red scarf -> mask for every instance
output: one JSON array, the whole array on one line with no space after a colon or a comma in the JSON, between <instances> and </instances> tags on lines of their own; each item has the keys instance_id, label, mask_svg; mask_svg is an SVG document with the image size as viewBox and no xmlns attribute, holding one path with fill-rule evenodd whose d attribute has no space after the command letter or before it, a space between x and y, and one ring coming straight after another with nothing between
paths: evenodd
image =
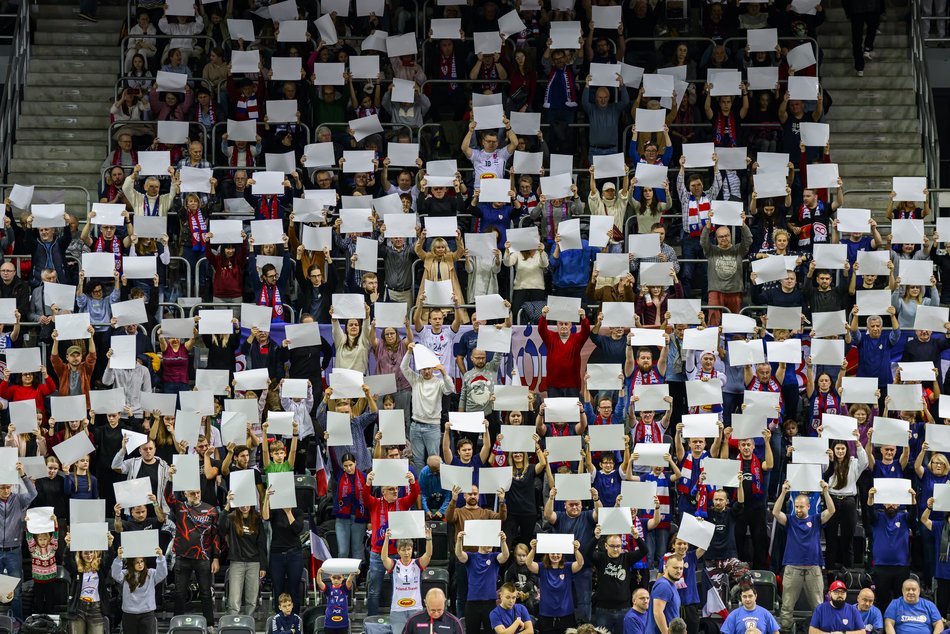
<instances>
[{"instance_id":1,"label":"red scarf","mask_svg":"<svg viewBox=\"0 0 950 634\"><path fill-rule=\"evenodd\" d=\"M272 195L270 196L261 196L261 201L258 210L260 219L271 220L280 218L278 214L279 210L278 200L276 195Z\"/></svg>"},{"instance_id":2,"label":"red scarf","mask_svg":"<svg viewBox=\"0 0 950 634\"><path fill-rule=\"evenodd\" d=\"M702 232L703 226L708 223L708 216L711 209L711 200L703 193L698 200L690 193L687 203L688 207L687 216L688 221L687 226L690 237L700 237Z\"/></svg>"},{"instance_id":3,"label":"red scarf","mask_svg":"<svg viewBox=\"0 0 950 634\"><path fill-rule=\"evenodd\" d=\"M644 385L659 384L664 383L654 365L649 371L645 372L641 371L638 366L634 371L632 378L632 385Z\"/></svg>"},{"instance_id":4,"label":"red scarf","mask_svg":"<svg viewBox=\"0 0 950 634\"><path fill-rule=\"evenodd\" d=\"M117 148L114 152L112 158L111 165L116 166L121 166L122 152L121 148ZM136 150L130 150L129 153L132 158L133 164L134 165L138 164L138 156Z\"/></svg>"},{"instance_id":5,"label":"red scarf","mask_svg":"<svg viewBox=\"0 0 950 634\"><path fill-rule=\"evenodd\" d=\"M821 422L824 413L837 414L841 413L840 398L832 391L822 394L820 391L812 397L812 403L811 428L808 435L813 435L817 434L817 429Z\"/></svg>"},{"instance_id":6,"label":"red scarf","mask_svg":"<svg viewBox=\"0 0 950 634\"><path fill-rule=\"evenodd\" d=\"M99 253L103 252L107 252L107 248L112 252L116 260L116 267L121 273L122 267L122 242L116 235L107 243L103 236L99 235L94 242L92 246L92 250Z\"/></svg>"},{"instance_id":7,"label":"red scarf","mask_svg":"<svg viewBox=\"0 0 950 634\"><path fill-rule=\"evenodd\" d=\"M738 122L736 116L731 111L728 115L720 112L715 117L713 121L714 135L714 143L716 147L736 147L737 143Z\"/></svg>"},{"instance_id":8,"label":"red scarf","mask_svg":"<svg viewBox=\"0 0 950 634\"><path fill-rule=\"evenodd\" d=\"M363 494L365 479L361 471L357 470L353 475L343 474L340 479L338 487L334 515L339 518L348 519L352 518L360 522L365 522L367 518L367 512ZM352 496L355 498L355 502L347 499Z\"/></svg>"},{"instance_id":9,"label":"red scarf","mask_svg":"<svg viewBox=\"0 0 950 634\"><path fill-rule=\"evenodd\" d=\"M209 103L207 114L206 116L210 121L209 127L213 127L218 121L214 100L212 99ZM196 121L200 123L202 122L202 110L200 106L195 108L196 117Z\"/></svg>"},{"instance_id":10,"label":"red scarf","mask_svg":"<svg viewBox=\"0 0 950 634\"><path fill-rule=\"evenodd\" d=\"M192 250L198 252L204 252L205 248L204 234L208 231L202 214L200 208L194 212L188 211L188 217L192 241Z\"/></svg>"},{"instance_id":11,"label":"red scarf","mask_svg":"<svg viewBox=\"0 0 950 634\"><path fill-rule=\"evenodd\" d=\"M251 146L249 142L245 147L242 153L237 146L233 146L229 163L231 167L254 167L254 160L251 151ZM237 161L242 154L244 158L244 164L240 165Z\"/></svg>"},{"instance_id":12,"label":"red scarf","mask_svg":"<svg viewBox=\"0 0 950 634\"><path fill-rule=\"evenodd\" d=\"M650 431L650 441L645 440L647 439L646 428L647 424L641 420L636 423L634 430L634 443L645 442L650 442L657 443L662 442L663 436L662 432L656 422L649 423Z\"/></svg>"},{"instance_id":13,"label":"red scarf","mask_svg":"<svg viewBox=\"0 0 950 634\"><path fill-rule=\"evenodd\" d=\"M440 72L439 79L456 79L458 78L455 55L453 55L446 57L440 55L440 60L439 64ZM458 84L454 83L449 83L449 93L457 89Z\"/></svg>"},{"instance_id":14,"label":"red scarf","mask_svg":"<svg viewBox=\"0 0 950 634\"><path fill-rule=\"evenodd\" d=\"M270 284L264 283L261 288L261 292L259 296L258 305L272 307L273 311L272 318L276 320L282 320L283 308L279 289L277 285L273 285L272 290L269 290Z\"/></svg>"},{"instance_id":15,"label":"red scarf","mask_svg":"<svg viewBox=\"0 0 950 634\"><path fill-rule=\"evenodd\" d=\"M697 469L695 479L693 476L693 470L694 459L692 455L692 451L687 452L680 466L681 476L677 483L677 492L683 495L689 495L691 490L692 483L696 480L698 480L698 476L702 469L701 465L701 461L709 455L705 449L700 456L695 459Z\"/></svg>"},{"instance_id":16,"label":"red scarf","mask_svg":"<svg viewBox=\"0 0 950 634\"><path fill-rule=\"evenodd\" d=\"M761 462L755 454L753 454L749 460L749 474L751 475L752 487L752 492L754 496L759 497L764 495L764 484L763 472ZM740 454L740 462L745 460ZM733 491L733 499L735 500L736 493Z\"/></svg>"}]
</instances>

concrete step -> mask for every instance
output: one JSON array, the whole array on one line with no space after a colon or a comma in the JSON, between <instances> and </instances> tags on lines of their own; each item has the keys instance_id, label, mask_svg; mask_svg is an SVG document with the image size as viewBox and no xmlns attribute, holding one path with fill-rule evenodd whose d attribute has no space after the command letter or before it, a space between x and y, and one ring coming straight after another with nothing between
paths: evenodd
<instances>
[{"instance_id":1,"label":"concrete step","mask_svg":"<svg viewBox=\"0 0 950 634\"><path fill-rule=\"evenodd\" d=\"M109 59L98 59L92 62L83 58L73 59L66 58L52 59L44 59L31 67L30 74L37 73L55 73L60 75L78 72L86 72L93 70L99 73L105 73L118 74L120 67L117 55Z\"/></svg>"},{"instance_id":2,"label":"concrete step","mask_svg":"<svg viewBox=\"0 0 950 634\"><path fill-rule=\"evenodd\" d=\"M874 61L897 61L907 59L908 55L907 51L900 48L881 48L874 51L874 59L871 63ZM831 48L823 49L823 62L827 63L834 61L849 61L853 60L851 48Z\"/></svg>"},{"instance_id":3,"label":"concrete step","mask_svg":"<svg viewBox=\"0 0 950 634\"><path fill-rule=\"evenodd\" d=\"M54 5L43 2L39 5L32 8L33 17L45 19L47 18L66 19L78 19L79 10L77 5L73 4ZM97 18L99 18L100 23L106 20L112 19L125 20L128 14L127 8L120 6L103 6L101 3L97 8Z\"/></svg>"},{"instance_id":4,"label":"concrete step","mask_svg":"<svg viewBox=\"0 0 950 634\"><path fill-rule=\"evenodd\" d=\"M916 102L916 94L909 90L865 89L839 89L837 83L830 84L834 100L833 107L857 105L891 105L897 108L904 106L914 106Z\"/></svg>"},{"instance_id":5,"label":"concrete step","mask_svg":"<svg viewBox=\"0 0 950 634\"><path fill-rule=\"evenodd\" d=\"M897 90L914 90L914 84L913 77L909 74L896 77L890 76L877 76L869 64L866 68L866 73L864 77L857 77L853 72L847 76L834 77L828 81L828 85L832 92L836 103L840 91L849 90L892 90L894 95L898 94Z\"/></svg>"},{"instance_id":6,"label":"concrete step","mask_svg":"<svg viewBox=\"0 0 950 634\"><path fill-rule=\"evenodd\" d=\"M846 35L850 38L851 28L850 22L844 20L838 21L826 22L819 27L819 35L818 39L820 44L824 43L825 38L834 35ZM877 36L879 38L886 35L898 35L907 33L907 25L897 22L887 22L880 25L881 34Z\"/></svg>"},{"instance_id":7,"label":"concrete step","mask_svg":"<svg viewBox=\"0 0 950 634\"><path fill-rule=\"evenodd\" d=\"M34 34L34 44L41 45L86 46L102 46L111 51L118 57L118 28L110 32L63 31L39 31Z\"/></svg>"},{"instance_id":8,"label":"concrete step","mask_svg":"<svg viewBox=\"0 0 950 634\"><path fill-rule=\"evenodd\" d=\"M77 175L81 174L92 175L93 179L98 179L102 158L85 160L81 159L34 159L12 158L10 171L39 172L50 170L54 172L61 171L65 173Z\"/></svg>"},{"instance_id":9,"label":"concrete step","mask_svg":"<svg viewBox=\"0 0 950 634\"><path fill-rule=\"evenodd\" d=\"M84 72L78 71L66 74L58 73L44 73L31 71L27 78L27 86L86 86L113 87L116 78L115 74L92 72ZM84 68L94 71L95 67L90 69L88 63Z\"/></svg>"},{"instance_id":10,"label":"concrete step","mask_svg":"<svg viewBox=\"0 0 950 634\"><path fill-rule=\"evenodd\" d=\"M89 101L83 102L59 101L25 101L22 105L22 115L60 115L98 117L102 118L103 122L108 122L109 103L105 101L93 102Z\"/></svg>"},{"instance_id":11,"label":"concrete step","mask_svg":"<svg viewBox=\"0 0 950 634\"><path fill-rule=\"evenodd\" d=\"M118 64L118 53L116 47L111 48L94 46L68 46L39 45L31 47L31 54L34 59L77 59L95 60L114 59Z\"/></svg>"},{"instance_id":12,"label":"concrete step","mask_svg":"<svg viewBox=\"0 0 950 634\"><path fill-rule=\"evenodd\" d=\"M883 147L905 149L908 144L906 134L877 134L836 132L834 124L832 126L832 142L833 150L837 155L837 148L853 148L858 147L879 148Z\"/></svg>"},{"instance_id":13,"label":"concrete step","mask_svg":"<svg viewBox=\"0 0 950 634\"><path fill-rule=\"evenodd\" d=\"M99 19L95 24L77 17L69 18L46 18L41 11L36 28L36 32L83 32L109 34L118 39L118 33L123 21L121 18L109 18Z\"/></svg>"},{"instance_id":14,"label":"concrete step","mask_svg":"<svg viewBox=\"0 0 950 634\"><path fill-rule=\"evenodd\" d=\"M923 149L909 144L905 140L905 145L899 149L890 149L880 152L868 152L866 148L850 149L836 137L832 136L831 158L834 163L851 165L858 164L885 164L923 163Z\"/></svg>"},{"instance_id":15,"label":"concrete step","mask_svg":"<svg viewBox=\"0 0 950 634\"><path fill-rule=\"evenodd\" d=\"M59 161L75 159L88 160L102 160L106 154L97 144L83 145L26 145L18 142L13 148L13 158L20 159L39 159Z\"/></svg>"},{"instance_id":16,"label":"concrete step","mask_svg":"<svg viewBox=\"0 0 950 634\"><path fill-rule=\"evenodd\" d=\"M827 117L832 136L841 133L861 133L870 135L891 133L900 134L919 134L920 126L916 118L891 120L883 118L866 120L850 118L854 116L853 109L835 105Z\"/></svg>"},{"instance_id":17,"label":"concrete step","mask_svg":"<svg viewBox=\"0 0 950 634\"><path fill-rule=\"evenodd\" d=\"M107 115L91 116L55 116L45 115L41 116L31 115L26 115L19 118L19 129L37 128L41 129L96 130L101 132L103 140L106 136L108 119Z\"/></svg>"},{"instance_id":18,"label":"concrete step","mask_svg":"<svg viewBox=\"0 0 950 634\"><path fill-rule=\"evenodd\" d=\"M17 145L27 144L40 145L54 142L66 144L80 144L85 145L94 144L99 147L104 156L107 132L103 129L75 129L71 130L38 128L25 128L21 127L16 134Z\"/></svg>"},{"instance_id":19,"label":"concrete step","mask_svg":"<svg viewBox=\"0 0 950 634\"><path fill-rule=\"evenodd\" d=\"M846 195L846 203L849 208L870 209L872 212L872 217L879 221L886 221L886 216L884 212L888 202L888 197L886 193L864 193L854 192ZM849 179L847 186L851 186L853 179Z\"/></svg>"},{"instance_id":20,"label":"concrete step","mask_svg":"<svg viewBox=\"0 0 950 634\"><path fill-rule=\"evenodd\" d=\"M897 176L921 176L925 175L925 169L923 163L907 164L889 164L886 168L882 168L881 163L853 163L849 164L843 162L839 164L839 174L842 179L848 179L848 186L852 186L850 183L850 177L874 177L884 172L890 177Z\"/></svg>"},{"instance_id":21,"label":"concrete step","mask_svg":"<svg viewBox=\"0 0 950 634\"><path fill-rule=\"evenodd\" d=\"M909 62L903 61L875 61L866 63L865 70L865 77L896 77L911 76L911 66ZM821 79L829 88L836 85L832 82L840 78L853 77L857 78L852 61L837 61L821 64Z\"/></svg>"},{"instance_id":22,"label":"concrete step","mask_svg":"<svg viewBox=\"0 0 950 634\"><path fill-rule=\"evenodd\" d=\"M885 105L874 105L868 106L860 105L854 106L835 103L829 116L829 120L833 117L837 120L849 120L863 124L868 121L878 120L897 121L905 120L906 115L906 110L902 108L892 108Z\"/></svg>"},{"instance_id":23,"label":"concrete step","mask_svg":"<svg viewBox=\"0 0 950 634\"><path fill-rule=\"evenodd\" d=\"M819 37L820 46L823 48L843 48L847 50L851 50L851 40L850 33L846 35L829 35L826 37L823 32ZM896 47L905 47L907 44L907 35L899 34L901 35L881 35L876 38L875 43L875 50Z\"/></svg>"},{"instance_id":24,"label":"concrete step","mask_svg":"<svg viewBox=\"0 0 950 634\"><path fill-rule=\"evenodd\" d=\"M51 101L59 99L66 99L73 103L86 102L94 102L101 106L105 105L105 109L99 111L106 115L108 107L113 101L115 95L114 88L102 86L80 86L67 88L34 86L27 86L25 93L25 101Z\"/></svg>"}]
</instances>

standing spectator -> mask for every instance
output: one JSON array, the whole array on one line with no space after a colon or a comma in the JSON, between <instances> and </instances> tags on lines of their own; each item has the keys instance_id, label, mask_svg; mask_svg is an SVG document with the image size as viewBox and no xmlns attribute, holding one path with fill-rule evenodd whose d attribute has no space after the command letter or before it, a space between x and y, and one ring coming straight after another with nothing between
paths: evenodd
<instances>
[{"instance_id":1,"label":"standing spectator","mask_svg":"<svg viewBox=\"0 0 950 634\"><path fill-rule=\"evenodd\" d=\"M597 542L592 555L592 564L597 574L598 586L594 596L595 610L593 614L593 623L612 632L620 632L623 628L623 624L628 611L627 607L630 603L631 590L634 586L634 565L642 559L647 553L646 543L636 530L632 533L635 544L628 552L621 552L622 542L620 535L602 536L599 525L594 532Z\"/></svg>"},{"instance_id":2,"label":"standing spectator","mask_svg":"<svg viewBox=\"0 0 950 634\"><path fill-rule=\"evenodd\" d=\"M684 558L674 553L666 559L662 574L658 576L650 591L650 606L647 616L647 622L643 634L671 634L672 630L670 626L671 622L679 617L681 602L677 585L684 575Z\"/></svg>"},{"instance_id":3,"label":"standing spectator","mask_svg":"<svg viewBox=\"0 0 950 634\"><path fill-rule=\"evenodd\" d=\"M618 132L620 120L628 109L629 101L629 95L618 72L619 95L617 100L611 101L611 90L604 86L596 87L594 96L591 100L591 84L593 77L588 75L581 99L581 104L589 120L588 159L592 164L594 156L614 154L618 152Z\"/></svg>"},{"instance_id":4,"label":"standing spectator","mask_svg":"<svg viewBox=\"0 0 950 634\"><path fill-rule=\"evenodd\" d=\"M851 44L855 70L858 77L863 77L866 61L873 59L874 43L884 9L884 3L880 0L850 0L844 3L847 16L851 24ZM926 12L927 3L922 3L922 9ZM929 32L929 25L923 29ZM946 23L941 19L940 24L944 25Z\"/></svg>"},{"instance_id":5,"label":"standing spectator","mask_svg":"<svg viewBox=\"0 0 950 634\"><path fill-rule=\"evenodd\" d=\"M527 568L530 573L538 575L541 599L539 609L539 631L563 634L567 628L573 627L576 623L573 595L573 576L583 568L584 562L580 542L575 539L573 546L574 561L568 565L563 553L551 553L545 554L541 563L534 562L538 539L532 539L530 543L531 548L526 559Z\"/></svg>"},{"instance_id":6,"label":"standing spectator","mask_svg":"<svg viewBox=\"0 0 950 634\"><path fill-rule=\"evenodd\" d=\"M712 187L704 192L702 176L697 173L691 174L688 179L689 190L684 182L685 174L685 155L680 160L680 167L677 178L677 189L682 210L682 258L687 259L701 259L703 252L701 237L704 230L711 222L710 215L712 208L712 200L717 198L722 187L722 176L714 159ZM706 278L705 265L686 262L682 266L681 279L685 281L684 293L687 297L695 286L700 290L700 296L704 295ZM737 281L741 284L741 278Z\"/></svg>"},{"instance_id":7,"label":"standing spectator","mask_svg":"<svg viewBox=\"0 0 950 634\"><path fill-rule=\"evenodd\" d=\"M809 497L802 493L794 498L794 513L789 517L783 510L786 497L791 489L791 484L786 480L772 508L772 513L778 523L788 530L784 559L782 605L778 620L784 634L792 632L794 628L792 613L803 589L810 609L815 610L821 602L822 592L822 568L823 560L820 541L821 528L835 514L835 504L828 491L828 484L822 480L820 484L826 508L820 515L812 513ZM812 621L812 627L828 622L816 611ZM846 585L839 581L841 591L841 602L844 603ZM829 632L846 631L839 626L823 630ZM835 584L831 585L831 592L835 591ZM856 629L863 630L863 625Z\"/></svg>"},{"instance_id":8,"label":"standing spectator","mask_svg":"<svg viewBox=\"0 0 950 634\"><path fill-rule=\"evenodd\" d=\"M0 572L13 577L22 577L22 559L21 546L27 509L37 496L37 491L31 478L27 476L21 463L17 460L16 471L22 482L23 489L14 493L12 484L0 484L0 525L3 531L0 540ZM20 585L14 592L11 608L11 613L14 618L23 620Z\"/></svg>"},{"instance_id":9,"label":"standing spectator","mask_svg":"<svg viewBox=\"0 0 950 634\"><path fill-rule=\"evenodd\" d=\"M379 612L379 601L385 569L381 556L383 544L387 543L390 559L396 552L396 547L386 540L389 523L388 518L390 511L406 511L414 507L419 495L419 486L411 472L407 472L406 478L410 486L405 497L397 498L398 488L394 486L381 486L381 497L372 496L372 482L376 475L371 471L367 476L363 491L363 497L366 501L370 517L370 542L369 569L367 577L367 615L372 616Z\"/></svg>"},{"instance_id":10,"label":"standing spectator","mask_svg":"<svg viewBox=\"0 0 950 634\"><path fill-rule=\"evenodd\" d=\"M716 245L712 244L709 235L714 213L710 209L708 216L709 222L702 227L700 241L704 255L708 260L707 268L708 300L710 304L725 307L732 313L739 313L742 308L744 285L742 274L743 265L752 243L752 234L745 222L745 214L742 212L741 241L737 246L733 242L733 233L731 227L721 226L715 229ZM721 311L717 309L709 309L709 326L718 326L721 322Z\"/></svg>"},{"instance_id":11,"label":"standing spectator","mask_svg":"<svg viewBox=\"0 0 950 634\"><path fill-rule=\"evenodd\" d=\"M580 397L581 380L579 368L581 351L590 335L590 324L583 309L579 309L580 327L574 332L572 322L560 321L556 322L557 333L552 332L548 327L547 315L550 309L545 305L538 323L538 333L547 350L547 393L549 397Z\"/></svg>"},{"instance_id":12,"label":"standing spectator","mask_svg":"<svg viewBox=\"0 0 950 634\"><path fill-rule=\"evenodd\" d=\"M889 608L892 599L896 599L903 590L901 583L910 575L910 535L909 514L897 504L886 504L875 507L874 500L877 489L873 487L868 491L867 507L872 510L872 518L871 533L872 537L873 577L875 583L876 601L879 607ZM911 487L910 494L916 505L916 490Z\"/></svg>"},{"instance_id":13,"label":"standing spectator","mask_svg":"<svg viewBox=\"0 0 950 634\"><path fill-rule=\"evenodd\" d=\"M428 456L439 454L441 437L440 428L443 412L443 397L454 392L454 387L446 369L442 364L432 367L424 368L417 372L409 367L413 356L412 351L416 344L411 342L407 345L409 352L403 356L400 366L401 371L412 388L412 419L410 423L410 442L412 446L413 465L417 471L421 471Z\"/></svg>"}]
</instances>

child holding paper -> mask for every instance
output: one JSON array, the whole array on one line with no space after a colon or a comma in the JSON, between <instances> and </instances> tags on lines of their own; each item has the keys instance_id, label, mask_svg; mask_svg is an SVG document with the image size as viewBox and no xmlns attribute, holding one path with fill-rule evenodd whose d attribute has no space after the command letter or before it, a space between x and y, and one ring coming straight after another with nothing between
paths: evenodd
<instances>
[{"instance_id":1,"label":"child holding paper","mask_svg":"<svg viewBox=\"0 0 950 634\"><path fill-rule=\"evenodd\" d=\"M280 472L293 472L297 452L298 434L298 423L294 420L293 427L293 434L290 447L289 455L286 447L282 441L276 440L269 444L267 431L269 425L266 421L262 425L262 450L263 470L265 474Z\"/></svg>"},{"instance_id":2,"label":"child holding paper","mask_svg":"<svg viewBox=\"0 0 950 634\"><path fill-rule=\"evenodd\" d=\"M112 563L111 574L113 578L122 587L122 631L146 634L157 634L155 588L168 576L167 565L162 548L155 548L156 562L156 569L149 569L143 557L130 558L127 568L123 568L123 548L119 547L117 552L118 556Z\"/></svg>"},{"instance_id":3,"label":"child holding paper","mask_svg":"<svg viewBox=\"0 0 950 634\"><path fill-rule=\"evenodd\" d=\"M316 586L325 596L326 607L324 631L332 634L348 632L349 628L348 600L354 584L357 573L351 573L346 576L339 574L330 574L330 586L323 581L322 566L316 571L315 582Z\"/></svg>"},{"instance_id":4,"label":"child holding paper","mask_svg":"<svg viewBox=\"0 0 950 634\"><path fill-rule=\"evenodd\" d=\"M601 452L598 469L594 467L590 448L590 435L585 435L584 440L589 449L583 453L587 471L591 476L593 487L597 489L604 506L613 507L620 493L621 485L621 472L627 472L630 460L630 435L624 435L624 447L623 458L619 472L616 468L616 460L613 452Z\"/></svg>"},{"instance_id":5,"label":"child holding paper","mask_svg":"<svg viewBox=\"0 0 950 634\"><path fill-rule=\"evenodd\" d=\"M54 531L34 534L27 528L25 535L32 563L32 578L34 582L33 603L33 614L48 614L54 611L54 607L57 602L57 593L53 589L57 574L56 552L58 547L58 520L55 514L51 515Z\"/></svg>"},{"instance_id":6,"label":"child holding paper","mask_svg":"<svg viewBox=\"0 0 950 634\"><path fill-rule=\"evenodd\" d=\"M67 499L77 499L92 500L99 499L98 480L90 474L89 467L90 457L86 455L77 460L73 466L76 473L70 473L73 469L66 467L67 475L64 482L64 489Z\"/></svg>"}]
</instances>

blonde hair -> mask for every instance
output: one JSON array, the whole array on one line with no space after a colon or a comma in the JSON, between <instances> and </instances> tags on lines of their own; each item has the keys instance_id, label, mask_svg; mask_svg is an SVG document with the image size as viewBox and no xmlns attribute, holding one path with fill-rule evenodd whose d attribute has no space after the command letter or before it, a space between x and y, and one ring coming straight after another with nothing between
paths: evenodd
<instances>
[{"instance_id":1,"label":"blonde hair","mask_svg":"<svg viewBox=\"0 0 950 634\"><path fill-rule=\"evenodd\" d=\"M100 571L102 555L100 551L94 551L94 555L91 561L87 563L83 557L83 553L88 551L77 551L74 556L77 570L79 573L96 572Z\"/></svg>"},{"instance_id":2,"label":"blonde hair","mask_svg":"<svg viewBox=\"0 0 950 634\"><path fill-rule=\"evenodd\" d=\"M930 463L936 460L937 461L943 463L945 470L950 471L950 461L946 456L941 453L933 452L930 458Z\"/></svg>"}]
</instances>

